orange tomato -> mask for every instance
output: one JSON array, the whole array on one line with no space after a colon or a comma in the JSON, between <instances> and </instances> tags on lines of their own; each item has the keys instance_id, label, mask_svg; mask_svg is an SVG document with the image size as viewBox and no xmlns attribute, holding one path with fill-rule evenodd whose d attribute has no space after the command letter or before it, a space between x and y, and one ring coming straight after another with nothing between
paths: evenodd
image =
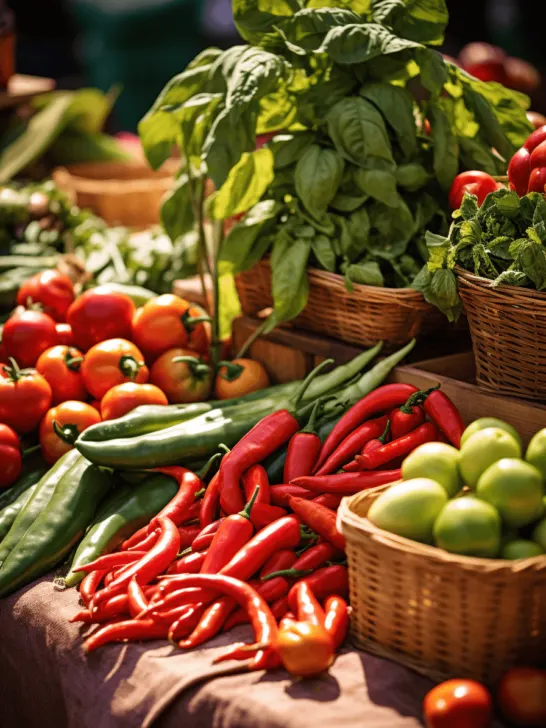
<instances>
[{"instance_id":1,"label":"orange tomato","mask_svg":"<svg viewBox=\"0 0 546 728\"><path fill-rule=\"evenodd\" d=\"M48 349L40 355L36 364L36 369L50 384L52 391L54 404L69 400L80 400L84 402L87 398L87 394L80 371L83 355L77 348L59 345Z\"/></svg>"},{"instance_id":2,"label":"orange tomato","mask_svg":"<svg viewBox=\"0 0 546 728\"><path fill-rule=\"evenodd\" d=\"M423 709L427 728L480 728L488 728L492 725L493 713L492 699L488 690L481 684L473 680L453 679L437 685L424 698Z\"/></svg>"},{"instance_id":3,"label":"orange tomato","mask_svg":"<svg viewBox=\"0 0 546 728\"><path fill-rule=\"evenodd\" d=\"M498 688L498 701L504 716L517 726L536 727L546 727L546 670L529 667L520 667L509 670L503 677Z\"/></svg>"},{"instance_id":4,"label":"orange tomato","mask_svg":"<svg viewBox=\"0 0 546 728\"><path fill-rule=\"evenodd\" d=\"M318 675L328 669L334 661L334 648L331 638L322 626L300 621L286 623L278 632L276 643L276 650L288 672L297 677L310 677Z\"/></svg>"},{"instance_id":5,"label":"orange tomato","mask_svg":"<svg viewBox=\"0 0 546 728\"><path fill-rule=\"evenodd\" d=\"M101 421L100 415L91 405L77 401L66 401L50 409L41 421L39 429L39 440L42 447L42 454L47 463L52 464L73 447L73 443L82 432L90 426ZM66 440L61 437L58 433L62 433Z\"/></svg>"},{"instance_id":6,"label":"orange tomato","mask_svg":"<svg viewBox=\"0 0 546 728\"><path fill-rule=\"evenodd\" d=\"M90 349L85 356L81 369L84 384L90 394L95 398L101 400L108 390L121 383L132 381L138 383L144 383L148 381L149 372L144 362L144 358L140 350L132 343L124 339L115 338L107 340L97 344Z\"/></svg>"},{"instance_id":7,"label":"orange tomato","mask_svg":"<svg viewBox=\"0 0 546 728\"><path fill-rule=\"evenodd\" d=\"M103 420L115 419L121 417L137 407L143 405L168 405L168 401L165 395L158 387L151 384L138 384L130 382L125 382L110 389L103 398L100 404L101 415Z\"/></svg>"},{"instance_id":8,"label":"orange tomato","mask_svg":"<svg viewBox=\"0 0 546 728\"><path fill-rule=\"evenodd\" d=\"M215 382L215 389L218 399L222 400L240 397L249 393L266 388L270 385L269 377L265 369L261 363L250 359L241 358L225 363L218 371Z\"/></svg>"},{"instance_id":9,"label":"orange tomato","mask_svg":"<svg viewBox=\"0 0 546 728\"><path fill-rule=\"evenodd\" d=\"M203 401L208 397L211 388L212 378L210 368L201 360L196 352L188 349L174 348L165 352L156 360L151 369L150 376L150 381L165 393L170 403L185 403ZM172 362L176 357L192 357L195 362Z\"/></svg>"},{"instance_id":10,"label":"orange tomato","mask_svg":"<svg viewBox=\"0 0 546 728\"><path fill-rule=\"evenodd\" d=\"M100 413L101 411L101 403L99 400L93 399L89 404Z\"/></svg>"},{"instance_id":11,"label":"orange tomato","mask_svg":"<svg viewBox=\"0 0 546 728\"><path fill-rule=\"evenodd\" d=\"M69 346L74 346L74 339L70 325L66 323L57 323L56 327L58 342L59 344Z\"/></svg>"},{"instance_id":12,"label":"orange tomato","mask_svg":"<svg viewBox=\"0 0 546 728\"><path fill-rule=\"evenodd\" d=\"M171 294L164 294L145 303L145 305L134 314L132 326L132 337L134 342L145 354L148 359L153 360L167 350L177 347L187 347L204 355L208 349L208 335L202 318L208 319L196 308L191 306L186 300Z\"/></svg>"}]
</instances>

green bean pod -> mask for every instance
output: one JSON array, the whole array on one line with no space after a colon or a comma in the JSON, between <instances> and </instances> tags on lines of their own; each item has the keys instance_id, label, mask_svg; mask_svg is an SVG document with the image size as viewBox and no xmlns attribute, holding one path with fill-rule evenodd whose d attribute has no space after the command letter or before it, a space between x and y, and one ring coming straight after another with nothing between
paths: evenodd
<instances>
[{"instance_id":1,"label":"green bean pod","mask_svg":"<svg viewBox=\"0 0 546 728\"><path fill-rule=\"evenodd\" d=\"M158 473L133 488L127 486L121 488L107 500L77 548L69 573L65 579L65 586L70 587L77 585L85 576L84 572L77 571L77 567L90 563L102 555L111 552L140 528L148 523L176 494L178 487L174 479Z\"/></svg>"},{"instance_id":2,"label":"green bean pod","mask_svg":"<svg viewBox=\"0 0 546 728\"><path fill-rule=\"evenodd\" d=\"M14 521L19 513L29 500L37 486L37 482L36 484L30 486L20 494L18 498L0 512L0 541L4 538L9 531Z\"/></svg>"},{"instance_id":3,"label":"green bean pod","mask_svg":"<svg viewBox=\"0 0 546 728\"><path fill-rule=\"evenodd\" d=\"M62 561L81 538L92 521L101 500L112 486L112 475L110 471L91 465L83 458L79 458L75 465L59 480L48 503L0 567L0 596L6 596L45 573Z\"/></svg>"}]
</instances>

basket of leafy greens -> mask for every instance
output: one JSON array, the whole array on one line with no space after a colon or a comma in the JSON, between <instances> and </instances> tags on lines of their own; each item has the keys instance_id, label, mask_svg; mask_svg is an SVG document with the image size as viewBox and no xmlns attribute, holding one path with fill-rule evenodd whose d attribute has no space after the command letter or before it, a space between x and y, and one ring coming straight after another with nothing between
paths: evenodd
<instances>
[{"instance_id":1,"label":"basket of leafy greens","mask_svg":"<svg viewBox=\"0 0 546 728\"><path fill-rule=\"evenodd\" d=\"M454 220L447 237L426 233L430 256L427 265L415 280L427 300L437 306L451 321L457 318L463 306L468 319L475 355L478 383L494 392L529 399L546 401L546 201L543 195L532 192L520 198L516 192L502 189L488 195L480 208L476 196L465 194L460 209L453 214Z\"/></svg>"},{"instance_id":2,"label":"basket of leafy greens","mask_svg":"<svg viewBox=\"0 0 546 728\"><path fill-rule=\"evenodd\" d=\"M441 322L411 283L429 257L423 231L447 234L447 191L460 168L479 168L493 174L505 173L506 161L529 134L528 98L494 83L483 83L444 59L433 47L441 44L448 16L444 0L270 0L233 0L233 11L238 30L248 45L204 51L167 85L138 127L149 162L158 168L176 143L183 152L182 167L175 187L163 204L162 219L167 232L174 238L207 216L216 223L213 244L202 248L214 268L236 278L243 311L273 305L265 330L292 318L300 324L364 346L380 338L397 343ZM225 237L223 221L243 215ZM203 192L209 179L214 183L215 192L203 203ZM256 135L269 135L258 144Z\"/></svg>"}]
</instances>

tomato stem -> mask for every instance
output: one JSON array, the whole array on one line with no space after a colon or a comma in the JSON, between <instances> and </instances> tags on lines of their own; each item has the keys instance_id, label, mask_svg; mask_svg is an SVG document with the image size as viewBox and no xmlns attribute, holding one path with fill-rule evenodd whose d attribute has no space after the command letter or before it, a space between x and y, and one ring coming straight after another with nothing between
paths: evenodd
<instances>
[{"instance_id":1,"label":"tomato stem","mask_svg":"<svg viewBox=\"0 0 546 728\"><path fill-rule=\"evenodd\" d=\"M244 371L244 367L241 365L233 362L225 361L219 361L218 364L218 369L225 368L225 372L221 372L220 375L223 379L229 382L236 381Z\"/></svg>"}]
</instances>

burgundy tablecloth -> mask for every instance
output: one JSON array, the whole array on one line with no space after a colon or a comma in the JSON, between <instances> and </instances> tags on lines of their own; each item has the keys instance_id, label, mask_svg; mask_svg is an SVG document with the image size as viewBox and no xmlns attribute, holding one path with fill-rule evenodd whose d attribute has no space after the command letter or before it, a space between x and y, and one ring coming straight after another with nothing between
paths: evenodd
<instances>
[{"instance_id":1,"label":"burgundy tablecloth","mask_svg":"<svg viewBox=\"0 0 546 728\"><path fill-rule=\"evenodd\" d=\"M86 657L81 649L83 627L67 623L79 606L76 590L55 591L50 577L45 579L0 602L0 728L133 728L138 726L160 728L224 728L304 728L322 726L337 728L416 728L420 725L420 704L431 685L429 681L395 664L348 649L338 657L327 678L295 683L281 670L269 673L221 674L234 664L211 668L211 658L233 640L251 640L250 630L243 627L221 636L205 648L187 652L176 650L165 642L108 646Z\"/></svg>"}]
</instances>

